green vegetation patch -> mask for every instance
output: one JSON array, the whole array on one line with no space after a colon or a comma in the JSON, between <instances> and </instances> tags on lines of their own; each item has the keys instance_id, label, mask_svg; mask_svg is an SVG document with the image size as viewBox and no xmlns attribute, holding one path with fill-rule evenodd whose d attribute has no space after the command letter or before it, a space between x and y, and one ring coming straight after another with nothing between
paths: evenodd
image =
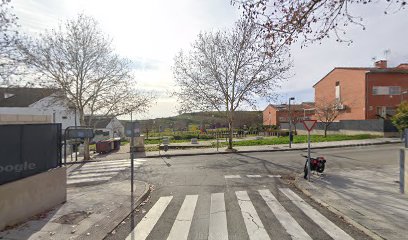
<instances>
[{"instance_id":1,"label":"green vegetation patch","mask_svg":"<svg viewBox=\"0 0 408 240\"><path fill-rule=\"evenodd\" d=\"M380 136L371 135L367 134L363 134L359 135L329 135L326 137L319 135L311 135L311 142L329 142L334 141L357 140L379 138ZM270 145L289 144L289 137L276 137L274 138L267 138L256 140L250 140L236 141L232 144L235 146L249 146L266 145ZM294 137L293 143L307 143L307 135L298 135ZM223 147L227 146L227 143L223 142L219 145ZM212 146L216 146L215 142Z\"/></svg>"}]
</instances>

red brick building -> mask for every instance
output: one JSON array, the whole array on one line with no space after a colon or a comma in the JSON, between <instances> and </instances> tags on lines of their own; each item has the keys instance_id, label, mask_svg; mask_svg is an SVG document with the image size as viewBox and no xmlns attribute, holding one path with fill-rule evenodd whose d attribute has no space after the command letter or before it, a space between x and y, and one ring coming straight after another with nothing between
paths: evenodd
<instances>
[{"instance_id":1,"label":"red brick building","mask_svg":"<svg viewBox=\"0 0 408 240\"><path fill-rule=\"evenodd\" d=\"M289 108L287 104L275 105L269 104L263 112L263 126L270 126L274 125L279 126L283 122L289 122ZM291 114L292 122L294 123L305 118L309 119L314 116L314 103L310 102L302 102L304 103L291 105Z\"/></svg>"},{"instance_id":2,"label":"red brick building","mask_svg":"<svg viewBox=\"0 0 408 240\"><path fill-rule=\"evenodd\" d=\"M386 60L381 60L376 62L374 67L361 68L353 67L336 67L313 86L315 89L315 100L316 106L329 102L335 101L338 102L338 107L340 114L335 121L344 120L361 120L383 118L388 118L394 114L397 107L401 102L408 99L408 64L401 64L394 68L388 68Z\"/></svg>"}]
</instances>

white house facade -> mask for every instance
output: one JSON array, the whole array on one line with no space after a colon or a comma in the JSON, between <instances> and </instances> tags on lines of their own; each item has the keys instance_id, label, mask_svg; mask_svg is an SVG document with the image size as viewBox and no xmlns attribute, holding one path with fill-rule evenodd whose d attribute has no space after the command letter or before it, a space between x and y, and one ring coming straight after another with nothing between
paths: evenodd
<instances>
[{"instance_id":1,"label":"white house facade","mask_svg":"<svg viewBox=\"0 0 408 240\"><path fill-rule=\"evenodd\" d=\"M57 92L57 89L31 88L0 88L0 124L20 124L43 123L61 123L63 132L67 127L75 125L75 112L60 100L55 97ZM76 122L79 127L79 116L77 116Z\"/></svg>"}]
</instances>

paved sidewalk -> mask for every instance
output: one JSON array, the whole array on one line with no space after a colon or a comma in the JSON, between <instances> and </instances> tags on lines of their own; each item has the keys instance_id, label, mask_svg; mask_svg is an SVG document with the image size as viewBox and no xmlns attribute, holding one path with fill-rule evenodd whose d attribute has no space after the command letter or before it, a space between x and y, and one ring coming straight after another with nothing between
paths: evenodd
<instances>
[{"instance_id":1,"label":"paved sidewalk","mask_svg":"<svg viewBox=\"0 0 408 240\"><path fill-rule=\"evenodd\" d=\"M203 155L207 155L225 153L231 153L225 151L225 148L219 148L219 151L215 148L201 148L197 149L184 149L182 150L170 149L166 152L162 151L152 151L141 153L136 153L135 156L137 158L145 157L149 158L153 157L170 156L182 156ZM377 138L375 139L355 140L311 143L311 148L316 149L341 147L360 146L382 144L395 143L399 143L402 141L398 138ZM292 144L292 148L288 148L288 144L274 145L241 146L234 147L237 151L242 153L257 152L289 151L292 150L302 150L307 149L307 143L300 143L296 144ZM130 155L129 154L129 145L126 145L119 153L115 153L100 155L94 155L92 160L109 160L128 159Z\"/></svg>"},{"instance_id":2,"label":"paved sidewalk","mask_svg":"<svg viewBox=\"0 0 408 240\"><path fill-rule=\"evenodd\" d=\"M407 239L408 233L407 223L408 217L408 195L403 195L399 193L399 168L394 167L366 169L358 169L347 171L331 172L319 177L315 174L309 183L300 176L296 183L297 187L310 196L316 201L327 207L350 223L359 228L375 239Z\"/></svg>"},{"instance_id":3,"label":"paved sidewalk","mask_svg":"<svg viewBox=\"0 0 408 240\"><path fill-rule=\"evenodd\" d=\"M54 240L82 239L101 240L126 218L148 195L150 191L149 184L135 180L135 191L132 197L130 193L130 181L123 181L88 187L72 188L67 188L67 202L46 213L38 215L25 223L11 229L0 232L0 239L9 240L13 240L56 239Z\"/></svg>"}]
</instances>

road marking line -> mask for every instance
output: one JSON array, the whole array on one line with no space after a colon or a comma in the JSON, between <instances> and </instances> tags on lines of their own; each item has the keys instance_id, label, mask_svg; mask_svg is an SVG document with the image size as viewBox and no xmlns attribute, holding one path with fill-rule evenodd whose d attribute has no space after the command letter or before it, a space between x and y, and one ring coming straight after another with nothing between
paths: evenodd
<instances>
[{"instance_id":1,"label":"road marking line","mask_svg":"<svg viewBox=\"0 0 408 240\"><path fill-rule=\"evenodd\" d=\"M167 239L168 240L186 240L188 237L189 231L193 217L198 197L198 195L187 195L180 209Z\"/></svg>"},{"instance_id":2,"label":"road marking line","mask_svg":"<svg viewBox=\"0 0 408 240\"><path fill-rule=\"evenodd\" d=\"M268 175L268 177L273 178L281 178L281 175Z\"/></svg>"},{"instance_id":3,"label":"road marking line","mask_svg":"<svg viewBox=\"0 0 408 240\"><path fill-rule=\"evenodd\" d=\"M280 188L279 190L283 193L301 210L321 228L329 235L336 240L352 240L353 238L333 223L312 207L308 204L294 192L288 188Z\"/></svg>"},{"instance_id":4,"label":"road marking line","mask_svg":"<svg viewBox=\"0 0 408 240\"><path fill-rule=\"evenodd\" d=\"M303 229L296 221L286 210L278 201L269 190L265 189L263 190L258 190L258 191L267 204L270 209L289 235L290 235L292 239L299 240L308 239L312 240L312 239Z\"/></svg>"},{"instance_id":5,"label":"road marking line","mask_svg":"<svg viewBox=\"0 0 408 240\"><path fill-rule=\"evenodd\" d=\"M169 196L165 197L161 197L137 225L127 237L126 240L145 240L148 236L155 225L167 207L171 200L172 200L173 196Z\"/></svg>"},{"instance_id":6,"label":"road marking line","mask_svg":"<svg viewBox=\"0 0 408 240\"><path fill-rule=\"evenodd\" d=\"M246 227L248 235L250 239L251 240L270 240L270 239L257 213L246 191L237 191L236 194L241 211Z\"/></svg>"},{"instance_id":7,"label":"road marking line","mask_svg":"<svg viewBox=\"0 0 408 240\"><path fill-rule=\"evenodd\" d=\"M114 172L112 173L106 172L108 173L90 173L80 174L72 175L68 176L68 179L75 179L88 178L101 177L106 176L106 177L110 176L110 177L114 176L118 174L118 172Z\"/></svg>"},{"instance_id":8,"label":"road marking line","mask_svg":"<svg viewBox=\"0 0 408 240\"><path fill-rule=\"evenodd\" d=\"M98 178L93 178L77 179L68 179L67 182L68 185L73 184L89 182L90 184L90 182L107 181L111 179L113 177L100 177Z\"/></svg>"},{"instance_id":9,"label":"road marking line","mask_svg":"<svg viewBox=\"0 0 408 240\"><path fill-rule=\"evenodd\" d=\"M260 178L263 176L259 175L245 175L249 178Z\"/></svg>"},{"instance_id":10,"label":"road marking line","mask_svg":"<svg viewBox=\"0 0 408 240\"><path fill-rule=\"evenodd\" d=\"M240 175L226 175L224 176L226 180L227 179L238 178L242 178L241 177Z\"/></svg>"},{"instance_id":11,"label":"road marking line","mask_svg":"<svg viewBox=\"0 0 408 240\"><path fill-rule=\"evenodd\" d=\"M124 162L130 162L131 159L130 158L128 159L114 160L108 160L111 162L115 162L119 161ZM134 161L142 162L146 162L148 160L144 159L136 159L135 157Z\"/></svg>"},{"instance_id":12,"label":"road marking line","mask_svg":"<svg viewBox=\"0 0 408 240\"><path fill-rule=\"evenodd\" d=\"M84 170L78 169L80 170L74 170L69 173L71 176L74 175L90 173L95 173L110 172L114 172L118 173L120 171L127 169L127 167L120 167L122 168L118 168L100 169L94 169Z\"/></svg>"},{"instance_id":13,"label":"road marking line","mask_svg":"<svg viewBox=\"0 0 408 240\"><path fill-rule=\"evenodd\" d=\"M127 168L128 168L132 165L128 164L126 165L101 165L97 166L99 165L86 166L86 165L78 169L78 170L80 169L84 170L97 169L107 169L120 167ZM136 163L133 165L140 165L143 163Z\"/></svg>"},{"instance_id":14,"label":"road marking line","mask_svg":"<svg viewBox=\"0 0 408 240\"><path fill-rule=\"evenodd\" d=\"M209 233L208 240L228 240L228 231L227 224L226 211L224 197L224 193L215 193L211 195L210 217L209 228Z\"/></svg>"},{"instance_id":15,"label":"road marking line","mask_svg":"<svg viewBox=\"0 0 408 240\"><path fill-rule=\"evenodd\" d=\"M130 164L130 159L124 159L120 160L102 160L86 163L89 164L98 164L98 163L102 164L103 162L103 164L107 163L105 164L114 163L125 163L129 162Z\"/></svg>"},{"instance_id":16,"label":"road marking line","mask_svg":"<svg viewBox=\"0 0 408 240\"><path fill-rule=\"evenodd\" d=\"M115 163L117 162L107 163L100 162L94 163L88 163L83 165L83 167L90 166L128 166L132 163L130 161L128 162L121 162ZM143 164L140 162L133 162L136 164Z\"/></svg>"}]
</instances>

